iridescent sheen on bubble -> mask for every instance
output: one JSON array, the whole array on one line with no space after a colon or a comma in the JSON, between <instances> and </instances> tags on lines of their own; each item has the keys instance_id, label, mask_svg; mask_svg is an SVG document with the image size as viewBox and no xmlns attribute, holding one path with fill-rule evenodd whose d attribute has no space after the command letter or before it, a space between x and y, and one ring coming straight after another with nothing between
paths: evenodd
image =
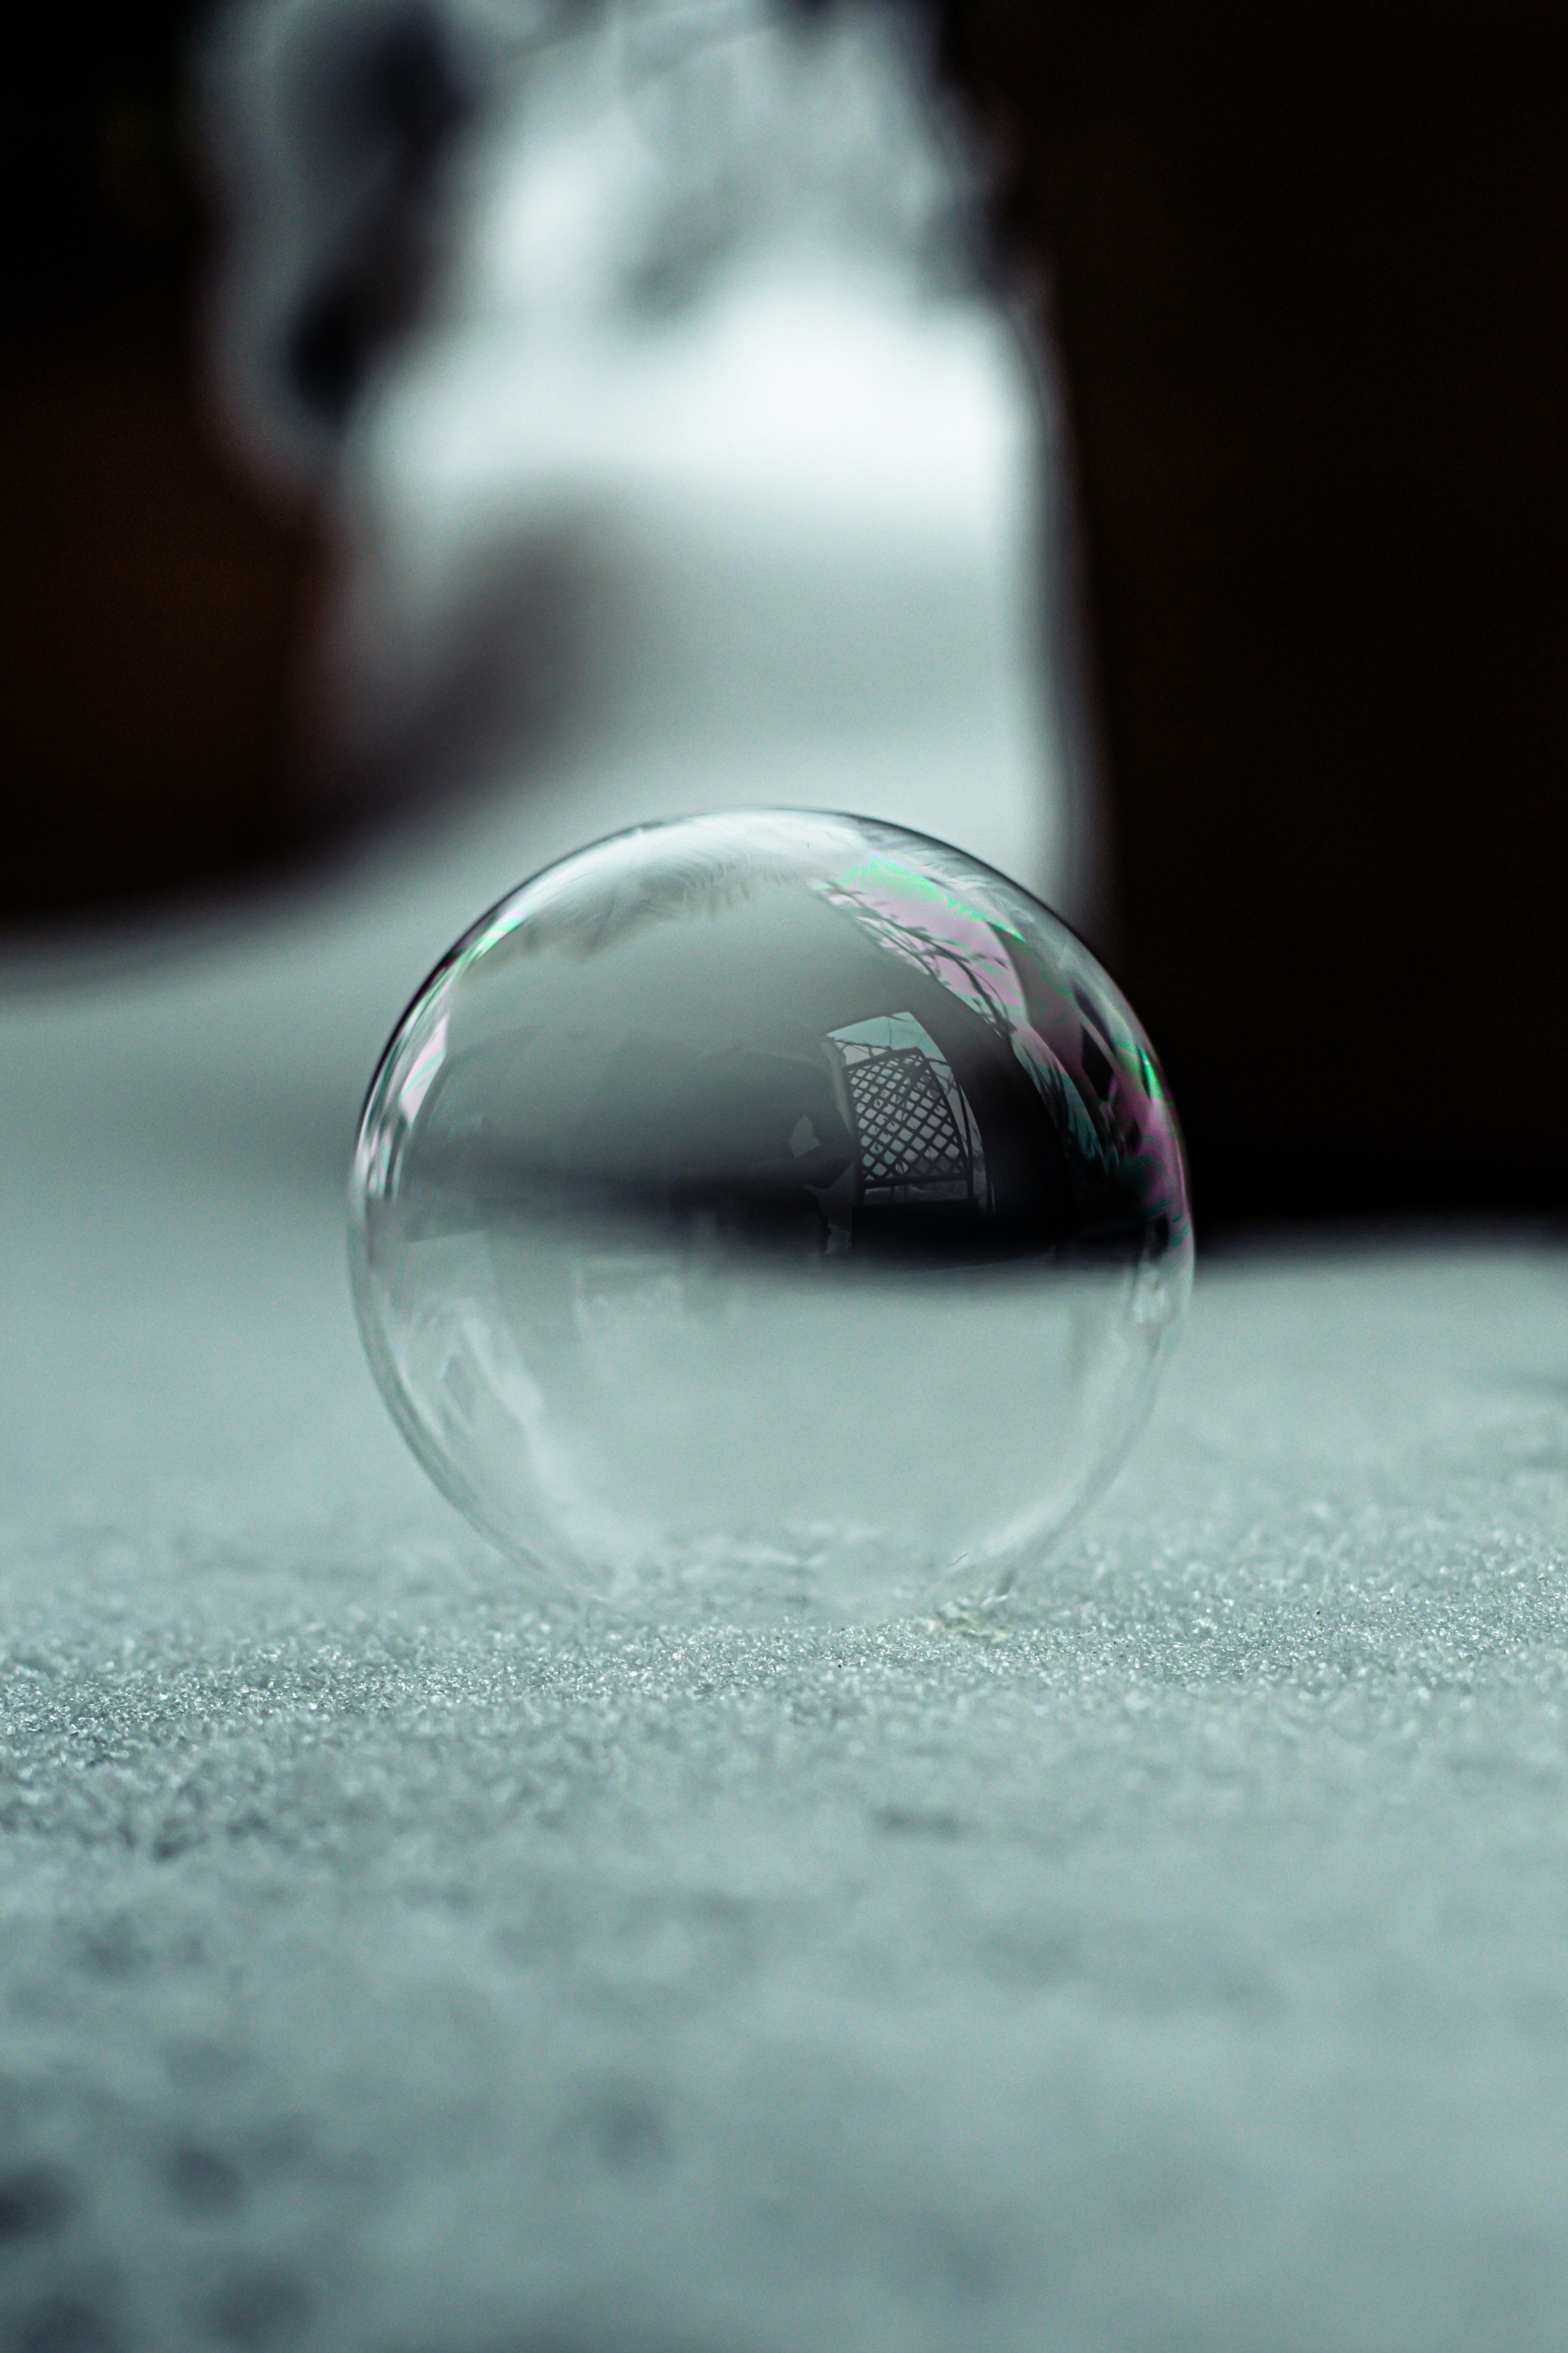
<instances>
[{"instance_id":1,"label":"iridescent sheen on bubble","mask_svg":"<svg viewBox=\"0 0 1568 2353\"><path fill-rule=\"evenodd\" d=\"M352 1256L360 1322L375 1376L415 1453L458 1507L518 1558L621 1599L867 1613L1005 1590L1105 1482L1141 1424L1190 1285L1191 1240L1181 1143L1155 1061L1133 1014L1081 942L1026 892L957 851L889 826L834 815L753 810L641 828L579 852L521 887L461 940L422 988L377 1069L362 1124L352 1189Z\"/></svg>"}]
</instances>

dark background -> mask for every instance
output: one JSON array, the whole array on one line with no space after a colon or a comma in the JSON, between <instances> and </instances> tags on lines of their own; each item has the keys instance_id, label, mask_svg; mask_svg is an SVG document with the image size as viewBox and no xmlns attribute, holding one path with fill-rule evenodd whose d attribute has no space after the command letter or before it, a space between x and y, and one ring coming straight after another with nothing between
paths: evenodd
<instances>
[{"instance_id":1,"label":"dark background","mask_svg":"<svg viewBox=\"0 0 1568 2353\"><path fill-rule=\"evenodd\" d=\"M1071 428L1110 879L1104 947L1165 1059L1189 1140L1202 1224L1352 1211L1560 1208L1568 1195L1568 1104L1557 1069L1567 989L1559 906L1568 711L1563 238L1568 227L1568 24L1545 5L1052 5L1050 0L947 0L942 54L1000 170L994 241L1056 339ZM226 454L205 410L191 322L210 237L180 93L195 13L185 6L33 17L5 104L5 519L15 611L3 639L10 760L4 916L16 931L249 881L321 849L321 822L290 752L325 554L310 504L267 497Z\"/></svg>"},{"instance_id":2,"label":"dark background","mask_svg":"<svg viewBox=\"0 0 1568 2353\"><path fill-rule=\"evenodd\" d=\"M10 592L0 645L8 788L0 915L31 928L255 877L301 851L310 829L293 750L297 697L324 554L322 532L306 507L263 492L224 448L204 383L197 316L219 227L205 197L189 91L189 51L205 14L195 0L97 0L96 5L24 9L15 27L0 106L0 241L5 288L0 330L0 520Z\"/></svg>"},{"instance_id":3,"label":"dark background","mask_svg":"<svg viewBox=\"0 0 1568 2353\"><path fill-rule=\"evenodd\" d=\"M949 15L952 70L992 123L1007 174L1004 236L1037 272L1063 362L1074 438L1113 865L1113 959L1169 1065L1206 1219L1341 1208L1562 1204L1568 1155L1568 1100L1556 1072L1568 999L1562 902L1568 708L1568 383L1563 259L1568 224L1568 17L1528 0L1129 5L963 0Z\"/></svg>"}]
</instances>

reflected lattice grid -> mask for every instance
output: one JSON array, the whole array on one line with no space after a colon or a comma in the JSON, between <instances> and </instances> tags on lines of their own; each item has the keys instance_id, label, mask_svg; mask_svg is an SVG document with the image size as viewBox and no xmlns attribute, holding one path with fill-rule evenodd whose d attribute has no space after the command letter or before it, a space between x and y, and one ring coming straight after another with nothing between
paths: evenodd
<instances>
[{"instance_id":1,"label":"reflected lattice grid","mask_svg":"<svg viewBox=\"0 0 1568 2353\"><path fill-rule=\"evenodd\" d=\"M925 1053L918 1048L862 1048L845 1061L859 1134L862 1186L868 1191L910 1186L952 1185L965 1195L973 1194L973 1158L948 1099Z\"/></svg>"}]
</instances>

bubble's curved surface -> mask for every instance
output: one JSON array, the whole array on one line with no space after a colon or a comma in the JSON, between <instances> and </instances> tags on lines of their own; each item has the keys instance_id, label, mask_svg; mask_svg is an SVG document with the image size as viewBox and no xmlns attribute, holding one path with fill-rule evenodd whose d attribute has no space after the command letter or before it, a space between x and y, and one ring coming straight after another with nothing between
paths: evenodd
<instances>
[{"instance_id":1,"label":"bubble's curved surface","mask_svg":"<svg viewBox=\"0 0 1568 2353\"><path fill-rule=\"evenodd\" d=\"M1108 1480L1142 1423L1191 1284L1192 1240L1181 1142L1155 1060L1133 1013L1082 944L1028 893L955 850L879 822L791 811L742 811L637 828L574 854L512 892L465 935L426 983L387 1048L366 1101L352 1179L351 1252L359 1321L377 1381L412 1448L444 1493L505 1549L598 1592L659 1604L693 1590L713 1602L870 1612L1005 1589Z\"/></svg>"}]
</instances>

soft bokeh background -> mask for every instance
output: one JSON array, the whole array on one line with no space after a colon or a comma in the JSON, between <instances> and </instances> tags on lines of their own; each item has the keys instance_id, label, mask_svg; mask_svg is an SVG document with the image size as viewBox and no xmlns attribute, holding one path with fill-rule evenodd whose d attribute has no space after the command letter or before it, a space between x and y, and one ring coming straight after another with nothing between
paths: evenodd
<instances>
[{"instance_id":1,"label":"soft bokeh background","mask_svg":"<svg viewBox=\"0 0 1568 2353\"><path fill-rule=\"evenodd\" d=\"M1563 1097L1514 1038L1546 1035L1565 1012L1558 920L1568 481L1563 460L1565 34L1543 0L1354 10L1303 0L1255 19L1226 5L952 0L945 5L480 5L474 0L268 0L227 12L149 5L26 18L5 147L7 535L25 589L3 652L16 776L3 903L30 957L102 917L247 895L375 837L390 817L484 787L531 804L484 879L553 848L552 793L582 818L759 794L858 798L942 829L1040 885L1107 950L1171 1067L1209 1228L1313 1214L1559 1209L1568 1163Z\"/></svg>"},{"instance_id":2,"label":"soft bokeh background","mask_svg":"<svg viewBox=\"0 0 1568 2353\"><path fill-rule=\"evenodd\" d=\"M439 286L412 342L377 343L357 401L323 415L280 360L380 162L314 153L294 120L325 72L310 44L319 19L377 66L384 10L252 11L209 36L204 87L236 227L206 289L203 385L216 459L261 512L289 498L321 543L317 592L294 644L293 752L270 778L276 820L268 843L184 839L164 780L116 767L118 712L92 711L93 648L78 691L100 740L75 749L75 799L39 797L54 836L44 911L13 940L13 987L143 1042L142 1117L264 1131L276 1155L304 1137L336 1168L376 1049L428 964L487 903L555 854L639 818L743 801L847 806L952 837L1069 907L1092 907L1097 842L1072 682L1068 571L1047 564L1063 478L1022 329L981 280L968 157L933 96L921 39L899 13L851 11L820 25L762 8L566 15L487 66L486 103L441 185ZM232 700L210 750L209 799L231 794L251 720ZM143 828L142 858L121 875L95 862L91 838L108 803L115 824ZM160 527L138 553L157 579L178 562ZM142 751L155 760L167 704L146 717ZM149 1007L176 1029L153 1044ZM178 584L195 612L205 583Z\"/></svg>"}]
</instances>

